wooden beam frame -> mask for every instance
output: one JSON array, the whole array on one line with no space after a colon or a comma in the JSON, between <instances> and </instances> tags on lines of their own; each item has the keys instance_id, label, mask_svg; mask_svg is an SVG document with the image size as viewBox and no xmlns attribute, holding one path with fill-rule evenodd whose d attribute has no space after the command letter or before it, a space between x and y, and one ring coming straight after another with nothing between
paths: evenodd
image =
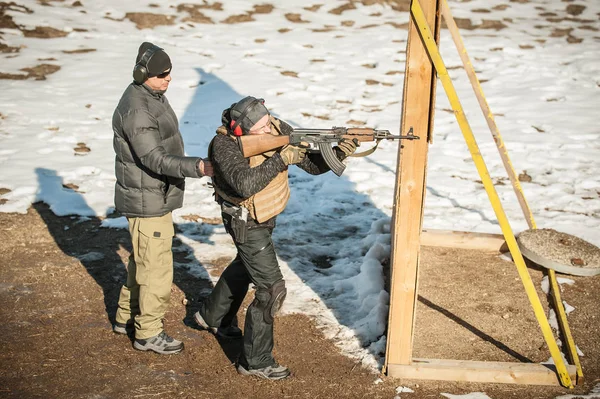
<instances>
[{"instance_id":1,"label":"wooden beam frame","mask_svg":"<svg viewBox=\"0 0 600 399\"><path fill-rule=\"evenodd\" d=\"M451 248L469 249L502 252L509 252L503 234L483 233L447 230L423 229L421 235L421 246L427 246Z\"/></svg>"},{"instance_id":2,"label":"wooden beam frame","mask_svg":"<svg viewBox=\"0 0 600 399\"><path fill-rule=\"evenodd\" d=\"M536 363L496 362L470 361L435 359L413 359L410 365L388 363L388 375L397 378L402 378L432 380L459 381L494 383L504 383L538 385L560 385L554 365L547 365ZM575 379L576 367L570 364L567 368L571 378Z\"/></svg>"},{"instance_id":3,"label":"wooden beam frame","mask_svg":"<svg viewBox=\"0 0 600 399\"><path fill-rule=\"evenodd\" d=\"M400 130L401 134L413 133L422 139L400 145L398 154L397 173L391 229L391 250L390 303L385 364L383 371L392 377L420 379L546 385L561 385L572 388L571 380L575 378L577 370L576 366L564 364L559 357L558 366L533 363L517 363L427 359L412 359L412 353L418 284L418 271L421 245L428 245L481 249L482 247L500 251L507 240L512 254L515 240L506 219L507 229L503 228L503 236L474 233L440 232L422 232L422 225L426 184L427 158L433 123L433 113L435 100L436 64L448 95L456 95L452 89L449 94L445 84L452 86L442 61L440 66L438 51L441 0L412 0L407 47L406 70L404 83L402 120ZM541 307L536 293L530 300L554 359L559 355L554 338L549 330L548 322L543 313L538 314ZM518 269L529 296L532 285L524 265L517 263ZM472 137L473 146L468 146L474 159L483 163L475 143ZM502 228L506 218L500 205L500 212L496 212ZM468 145L472 134L469 127L465 136ZM477 169L483 177L489 177L483 164L484 173ZM453 108L459 117L462 111L459 103L459 109ZM492 203L496 196L489 196ZM413 18L418 19L418 28Z\"/></svg>"}]
</instances>

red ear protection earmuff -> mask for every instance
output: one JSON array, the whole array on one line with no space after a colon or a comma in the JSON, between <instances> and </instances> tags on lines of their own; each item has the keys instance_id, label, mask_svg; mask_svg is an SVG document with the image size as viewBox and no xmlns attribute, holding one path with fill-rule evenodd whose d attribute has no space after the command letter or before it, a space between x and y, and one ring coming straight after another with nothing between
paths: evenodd
<instances>
[{"instance_id":1,"label":"red ear protection earmuff","mask_svg":"<svg viewBox=\"0 0 600 399\"><path fill-rule=\"evenodd\" d=\"M237 120L231 119L230 126L229 126L231 131L234 136L243 136L243 131L240 125L240 123L245 117L247 113L251 107L258 103L264 104L264 99L255 99L249 103L243 110L240 114ZM231 116L231 109L230 114Z\"/></svg>"},{"instance_id":2,"label":"red ear protection earmuff","mask_svg":"<svg viewBox=\"0 0 600 399\"><path fill-rule=\"evenodd\" d=\"M235 120L232 120L230 124L231 132L232 130L233 135L238 136L242 136L243 134L243 132L241 128L237 123Z\"/></svg>"}]
</instances>

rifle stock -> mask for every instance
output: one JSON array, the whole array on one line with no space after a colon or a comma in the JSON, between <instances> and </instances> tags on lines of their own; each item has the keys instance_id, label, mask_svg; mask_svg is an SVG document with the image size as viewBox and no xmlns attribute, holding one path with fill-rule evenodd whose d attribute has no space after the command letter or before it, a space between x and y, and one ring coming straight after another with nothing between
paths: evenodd
<instances>
[{"instance_id":1,"label":"rifle stock","mask_svg":"<svg viewBox=\"0 0 600 399\"><path fill-rule=\"evenodd\" d=\"M237 138L241 150L245 158L266 152L271 150L280 148L290 143L290 137L285 135L261 134L263 135L245 135Z\"/></svg>"}]
</instances>

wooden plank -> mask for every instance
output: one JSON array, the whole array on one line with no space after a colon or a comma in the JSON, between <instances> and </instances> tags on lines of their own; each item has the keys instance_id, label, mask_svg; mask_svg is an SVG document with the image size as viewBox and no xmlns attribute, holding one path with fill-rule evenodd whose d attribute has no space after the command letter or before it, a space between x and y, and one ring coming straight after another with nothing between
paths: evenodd
<instances>
[{"instance_id":1,"label":"wooden plank","mask_svg":"<svg viewBox=\"0 0 600 399\"><path fill-rule=\"evenodd\" d=\"M388 375L395 378L402 378L432 380L477 382L540 385L560 385L554 365L544 365L537 363L486 362L480 361L472 361L437 359L413 359L412 364L408 365L389 363L387 367ZM576 366L568 365L567 370L573 379L576 373Z\"/></svg>"},{"instance_id":2,"label":"wooden plank","mask_svg":"<svg viewBox=\"0 0 600 399\"><path fill-rule=\"evenodd\" d=\"M432 95L436 81L434 69L420 38L419 33L411 19L409 23L409 29L403 98L403 107L400 134L406 134L411 130L422 139L403 143L399 148L391 232L391 258L390 305L386 354L386 363L409 364L412 357L412 346L414 318L417 290L417 280L424 198L425 193L428 140L432 129L431 120L435 100ZM439 6L438 0L421 0L428 20L434 26L438 25L440 15L437 11Z\"/></svg>"},{"instance_id":3,"label":"wooden plank","mask_svg":"<svg viewBox=\"0 0 600 399\"><path fill-rule=\"evenodd\" d=\"M421 246L428 246L452 248L495 251L498 252L507 252L508 250L503 234L483 233L446 230L424 229L421 234Z\"/></svg>"},{"instance_id":4,"label":"wooden plank","mask_svg":"<svg viewBox=\"0 0 600 399\"><path fill-rule=\"evenodd\" d=\"M524 194L522 186L514 169L504 142L494 118L492 111L486 99L482 88L463 42L457 25L446 0L442 1L441 11L463 64L465 70L471 83L472 87L481 109L497 147L504 166L506 170L522 210L530 229L535 227L535 223L533 215Z\"/></svg>"}]
</instances>

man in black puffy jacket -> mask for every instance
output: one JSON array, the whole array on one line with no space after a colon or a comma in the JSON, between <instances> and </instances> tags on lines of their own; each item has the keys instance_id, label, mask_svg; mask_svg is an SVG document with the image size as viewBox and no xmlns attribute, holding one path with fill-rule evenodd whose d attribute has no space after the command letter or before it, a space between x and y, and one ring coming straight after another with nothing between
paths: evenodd
<instances>
[{"instance_id":1,"label":"man in black puffy jacket","mask_svg":"<svg viewBox=\"0 0 600 399\"><path fill-rule=\"evenodd\" d=\"M164 50L148 42L143 42L139 48L133 73L134 81L127 87L113 115L116 184L115 193L115 205L117 210L128 219L133 248L129 261L127 282L121 289L113 332L125 334L135 327L134 349L165 354L179 353L183 348L183 343L167 335L163 328L163 318L169 303L173 274L172 241L174 234L172 211L182 206L186 176L196 178L212 175L212 168L209 162L197 157L186 157L177 118L165 95L171 79L171 60Z\"/></svg>"}]
</instances>

